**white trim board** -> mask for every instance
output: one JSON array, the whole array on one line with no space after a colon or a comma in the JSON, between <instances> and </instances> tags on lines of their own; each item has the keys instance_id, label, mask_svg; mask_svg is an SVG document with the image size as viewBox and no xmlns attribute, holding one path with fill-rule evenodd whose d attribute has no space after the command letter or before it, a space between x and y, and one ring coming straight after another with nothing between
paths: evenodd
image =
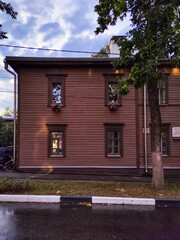
<instances>
[{"instance_id":1,"label":"white trim board","mask_svg":"<svg viewBox=\"0 0 180 240\"><path fill-rule=\"evenodd\" d=\"M18 167L19 169L26 168L40 168L44 169L55 168L105 168L124 169L128 168L131 169L137 169L137 167L135 166L20 166Z\"/></svg>"}]
</instances>

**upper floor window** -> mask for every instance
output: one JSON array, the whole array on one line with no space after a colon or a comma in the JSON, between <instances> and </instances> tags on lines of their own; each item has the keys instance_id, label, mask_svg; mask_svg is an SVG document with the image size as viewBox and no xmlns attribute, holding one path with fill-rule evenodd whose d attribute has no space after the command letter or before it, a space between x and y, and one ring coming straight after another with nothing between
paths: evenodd
<instances>
[{"instance_id":1,"label":"upper floor window","mask_svg":"<svg viewBox=\"0 0 180 240\"><path fill-rule=\"evenodd\" d=\"M113 76L106 76L105 81L105 105L110 105L112 104L117 105L121 105L121 96L119 92L119 85L117 77Z\"/></svg>"},{"instance_id":2,"label":"upper floor window","mask_svg":"<svg viewBox=\"0 0 180 240\"><path fill-rule=\"evenodd\" d=\"M167 104L168 102L168 93L167 95L168 91L168 88L167 79L163 79L161 80L160 80L158 84L159 92L159 103L160 105Z\"/></svg>"},{"instance_id":3,"label":"upper floor window","mask_svg":"<svg viewBox=\"0 0 180 240\"><path fill-rule=\"evenodd\" d=\"M123 125L121 124L105 124L105 140L106 156L109 157L121 157L123 152L123 138L122 131Z\"/></svg>"},{"instance_id":4,"label":"upper floor window","mask_svg":"<svg viewBox=\"0 0 180 240\"><path fill-rule=\"evenodd\" d=\"M109 100L108 98L108 103L116 103L118 104L119 103L118 99L119 101L118 96L118 83L116 82L108 82L108 96Z\"/></svg>"},{"instance_id":5,"label":"upper floor window","mask_svg":"<svg viewBox=\"0 0 180 240\"><path fill-rule=\"evenodd\" d=\"M68 75L46 75L48 78L48 104L49 106L53 105L58 104L62 106L66 105L65 104L65 77Z\"/></svg>"},{"instance_id":6,"label":"upper floor window","mask_svg":"<svg viewBox=\"0 0 180 240\"><path fill-rule=\"evenodd\" d=\"M52 83L52 104L61 104L62 102L62 83L60 82L58 83Z\"/></svg>"}]
</instances>

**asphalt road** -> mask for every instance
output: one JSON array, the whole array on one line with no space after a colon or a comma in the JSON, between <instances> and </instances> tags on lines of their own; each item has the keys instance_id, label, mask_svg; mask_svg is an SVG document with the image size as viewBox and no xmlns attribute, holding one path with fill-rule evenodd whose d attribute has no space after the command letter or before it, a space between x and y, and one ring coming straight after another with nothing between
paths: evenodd
<instances>
[{"instance_id":1,"label":"asphalt road","mask_svg":"<svg viewBox=\"0 0 180 240\"><path fill-rule=\"evenodd\" d=\"M58 205L60 204L44 204L0 203L0 240L27 240L31 239L40 240L60 240L111 240L163 240L180 240L180 208L156 209L153 207L106 206L93 206L93 208L83 207L63 208Z\"/></svg>"}]
</instances>

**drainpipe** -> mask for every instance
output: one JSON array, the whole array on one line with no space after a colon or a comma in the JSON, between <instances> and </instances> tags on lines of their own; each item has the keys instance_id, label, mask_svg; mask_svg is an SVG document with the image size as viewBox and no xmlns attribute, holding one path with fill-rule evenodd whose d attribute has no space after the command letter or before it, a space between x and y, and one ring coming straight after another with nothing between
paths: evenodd
<instances>
[{"instance_id":1,"label":"drainpipe","mask_svg":"<svg viewBox=\"0 0 180 240\"><path fill-rule=\"evenodd\" d=\"M145 165L145 174L149 173L148 172L148 163L147 148L147 98L146 94L147 96L146 83L144 86L144 149Z\"/></svg>"},{"instance_id":2,"label":"drainpipe","mask_svg":"<svg viewBox=\"0 0 180 240\"><path fill-rule=\"evenodd\" d=\"M14 135L13 150L13 161L16 162L16 74L8 69L8 64L5 60L4 62L5 66L4 65L5 70L14 76Z\"/></svg>"}]
</instances>

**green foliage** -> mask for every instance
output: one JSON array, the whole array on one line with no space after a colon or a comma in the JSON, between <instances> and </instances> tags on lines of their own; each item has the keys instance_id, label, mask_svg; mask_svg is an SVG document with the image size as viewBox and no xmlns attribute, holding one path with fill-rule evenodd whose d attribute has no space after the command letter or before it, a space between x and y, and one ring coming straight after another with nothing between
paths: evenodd
<instances>
[{"instance_id":1,"label":"green foliage","mask_svg":"<svg viewBox=\"0 0 180 240\"><path fill-rule=\"evenodd\" d=\"M31 190L33 190L33 188L29 179L16 179L9 177L7 177L1 180L0 181L0 191L1 195L3 193L23 193L27 192Z\"/></svg>"},{"instance_id":2,"label":"green foliage","mask_svg":"<svg viewBox=\"0 0 180 240\"><path fill-rule=\"evenodd\" d=\"M91 57L108 57L108 56L110 52L110 48L108 43L107 42L103 48L101 48L101 49L98 53L94 54L91 54Z\"/></svg>"},{"instance_id":3,"label":"green foliage","mask_svg":"<svg viewBox=\"0 0 180 240\"><path fill-rule=\"evenodd\" d=\"M159 60L167 60L175 67L180 67L180 59L179 55L180 51L180 20L179 16L180 12L179 8L180 4L180 0L174 0L170 1L166 0L116 0L111 1L105 0L99 0L99 5L95 5L95 11L99 14L98 20L99 28L98 26L95 32L97 34L103 32L110 25L115 25L118 19L123 20L128 13L132 13L130 18L132 25L132 29L127 33L126 38L119 38L117 41L120 51L120 58L114 62L114 67L125 66L132 66L130 75L126 80L124 79L121 85L122 89L120 93L124 94L128 93L128 87L130 83L136 88L141 88L142 86L153 78L157 81L166 76L159 67Z\"/></svg>"},{"instance_id":4,"label":"green foliage","mask_svg":"<svg viewBox=\"0 0 180 240\"><path fill-rule=\"evenodd\" d=\"M13 114L13 110L10 109L10 107L7 107L4 112L3 115L4 116L11 116Z\"/></svg>"},{"instance_id":5,"label":"green foliage","mask_svg":"<svg viewBox=\"0 0 180 240\"><path fill-rule=\"evenodd\" d=\"M13 130L14 132L13 124L11 124L7 129L5 126L4 121L0 116L0 147L9 146L11 146L13 143L13 134L14 136Z\"/></svg>"},{"instance_id":6,"label":"green foliage","mask_svg":"<svg viewBox=\"0 0 180 240\"><path fill-rule=\"evenodd\" d=\"M16 19L17 13L18 12L15 12L12 6L10 5L12 4L7 4L4 2L0 1L0 11L5 12L8 16L9 14L12 19ZM1 30L2 26L0 23L0 39L4 39L7 38L6 34L8 33Z\"/></svg>"},{"instance_id":7,"label":"green foliage","mask_svg":"<svg viewBox=\"0 0 180 240\"><path fill-rule=\"evenodd\" d=\"M112 1L106 0L99 0L99 5L96 5L95 8L95 12L99 13L98 14L98 22L99 26L96 30L95 33L98 34L103 32L107 29L108 25L115 25L116 22L118 18L123 19L126 15L126 13L128 9L126 0L110 0Z\"/></svg>"},{"instance_id":8,"label":"green foliage","mask_svg":"<svg viewBox=\"0 0 180 240\"><path fill-rule=\"evenodd\" d=\"M99 25L96 29L95 33L98 34L105 31L109 25L115 25L118 19L123 20L126 16L130 14L130 18L132 29L127 34L125 38L120 38L116 41L120 51L120 57L113 63L116 68L124 66L131 67L129 76L126 79L120 80L120 93L125 96L129 91L129 85L133 85L137 90L147 83L147 88L149 103L149 108L151 116L151 147L152 153L156 151L156 157L152 154L153 175L152 186L159 189L164 187L164 182L162 160L160 151L161 141L161 116L158 97L158 82L166 77L160 65L160 61L162 65L162 60L168 62L171 66L180 68L180 0L110 0L99 0L99 5L95 5L95 10L98 14L98 23Z\"/></svg>"}]
</instances>

